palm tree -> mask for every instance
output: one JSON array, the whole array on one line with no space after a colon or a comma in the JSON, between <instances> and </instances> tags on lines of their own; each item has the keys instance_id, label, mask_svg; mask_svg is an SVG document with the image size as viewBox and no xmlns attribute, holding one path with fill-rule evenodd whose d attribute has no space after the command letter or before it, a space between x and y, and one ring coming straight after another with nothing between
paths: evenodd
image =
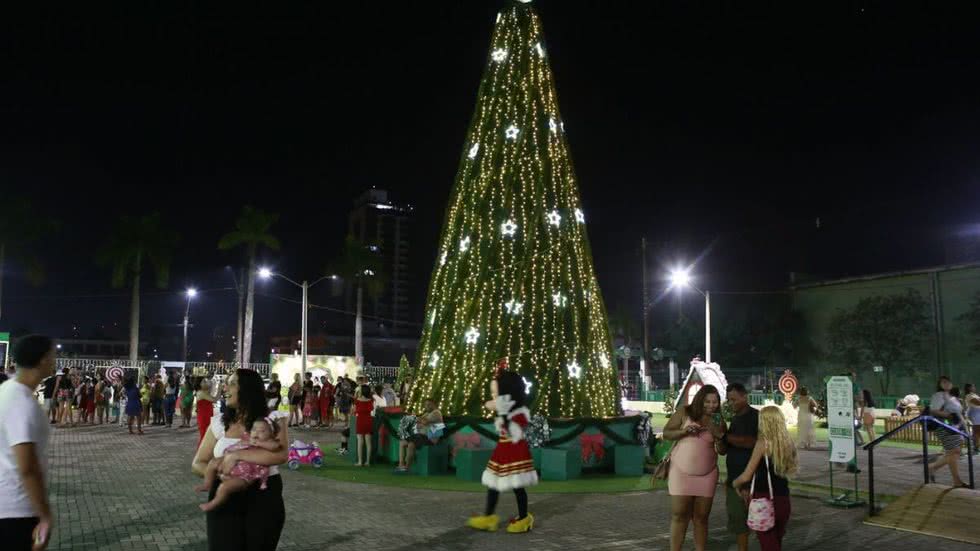
<instances>
[{"instance_id":1,"label":"palm tree","mask_svg":"<svg viewBox=\"0 0 980 551\"><path fill-rule=\"evenodd\" d=\"M165 288L168 282L173 253L179 239L178 234L166 228L159 212L139 217L123 216L97 255L97 260L100 265L112 268L111 280L113 287L120 288L130 283L132 291L130 319L130 335L129 360L134 366L138 359L140 312L140 287L144 264L148 262L152 266L157 288Z\"/></svg>"},{"instance_id":2,"label":"palm tree","mask_svg":"<svg viewBox=\"0 0 980 551\"><path fill-rule=\"evenodd\" d=\"M362 324L363 296L365 291L370 299L375 300L383 293L385 286L385 278L382 272L382 262L376 246L366 244L349 235L346 239L342 255L337 264L333 269L328 268L327 273L335 274L356 286L355 350L357 361L363 361L363 345Z\"/></svg>"},{"instance_id":3,"label":"palm tree","mask_svg":"<svg viewBox=\"0 0 980 551\"><path fill-rule=\"evenodd\" d=\"M221 237L218 244L219 250L228 250L239 247L245 247L248 260L247 293L244 326L242 341L239 345L239 355L238 360L242 366L247 366L251 358L252 335L254 311L254 286L256 271L256 256L260 247L265 247L277 251L280 247L280 241L269 233L271 228L277 221L280 216L276 213L268 213L251 206L244 206L235 224L235 229Z\"/></svg>"},{"instance_id":4,"label":"palm tree","mask_svg":"<svg viewBox=\"0 0 980 551\"><path fill-rule=\"evenodd\" d=\"M46 234L52 232L56 226L56 222L42 216L35 211L30 201L24 198L13 198L4 209L4 215L0 217L0 300L2 300L2 292L7 258L15 259L24 265L27 278L33 285L40 285L43 281L45 273L38 257L30 247Z\"/></svg>"}]
</instances>

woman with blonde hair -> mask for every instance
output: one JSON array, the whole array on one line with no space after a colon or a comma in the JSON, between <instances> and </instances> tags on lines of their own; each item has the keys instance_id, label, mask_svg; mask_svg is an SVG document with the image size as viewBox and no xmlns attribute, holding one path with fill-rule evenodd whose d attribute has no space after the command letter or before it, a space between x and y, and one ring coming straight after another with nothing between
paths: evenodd
<instances>
[{"instance_id":1,"label":"woman with blonde hair","mask_svg":"<svg viewBox=\"0 0 980 551\"><path fill-rule=\"evenodd\" d=\"M766 406L760 411L758 439L747 467L733 483L734 487L740 491L745 499L771 497L775 514L775 525L765 532L756 532L762 551L780 551L791 511L788 483L788 479L796 476L799 466L796 445L787 430L785 418L777 406ZM747 486L754 481L754 490L751 496Z\"/></svg>"}]
</instances>

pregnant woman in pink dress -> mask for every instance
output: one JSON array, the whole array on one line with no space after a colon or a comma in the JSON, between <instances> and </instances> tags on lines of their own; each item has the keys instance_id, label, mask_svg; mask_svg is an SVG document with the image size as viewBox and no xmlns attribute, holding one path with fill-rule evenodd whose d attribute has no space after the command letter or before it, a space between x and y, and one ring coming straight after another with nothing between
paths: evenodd
<instances>
[{"instance_id":1,"label":"pregnant woman in pink dress","mask_svg":"<svg viewBox=\"0 0 980 551\"><path fill-rule=\"evenodd\" d=\"M689 405L678 409L668 422L663 432L663 438L676 442L672 448L668 480L668 489L672 500L671 551L680 551L689 525L693 519L695 550L701 551L705 549L707 537L707 524L718 479L717 455L726 453L722 439L726 430L724 421L720 419L721 396L714 386L706 385L700 389Z\"/></svg>"}]
</instances>

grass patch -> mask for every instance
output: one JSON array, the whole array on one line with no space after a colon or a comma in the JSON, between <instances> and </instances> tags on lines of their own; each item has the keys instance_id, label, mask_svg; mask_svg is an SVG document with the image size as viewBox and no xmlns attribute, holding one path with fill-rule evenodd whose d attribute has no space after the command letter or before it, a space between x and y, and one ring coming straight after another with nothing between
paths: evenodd
<instances>
[{"instance_id":1,"label":"grass patch","mask_svg":"<svg viewBox=\"0 0 980 551\"><path fill-rule=\"evenodd\" d=\"M452 473L445 475L424 477L412 474L394 474L392 465L385 463L376 464L369 467L354 467L349 458L330 453L324 455L324 466L320 470L306 465L301 465L299 470L305 474L345 482L380 485L400 488L482 493L487 490L481 483L457 480ZM534 488L534 493L613 493L651 490L651 475L635 476L619 476L609 473L585 474L582 478L565 481L541 481ZM656 481L655 489L665 489L667 484L663 481Z\"/></svg>"}]
</instances>

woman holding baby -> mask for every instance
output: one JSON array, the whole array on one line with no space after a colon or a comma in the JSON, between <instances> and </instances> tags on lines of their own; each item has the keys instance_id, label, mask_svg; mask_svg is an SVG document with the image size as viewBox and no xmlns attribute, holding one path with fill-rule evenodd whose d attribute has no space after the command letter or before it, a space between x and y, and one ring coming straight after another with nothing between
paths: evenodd
<instances>
[{"instance_id":1,"label":"woman holding baby","mask_svg":"<svg viewBox=\"0 0 980 551\"><path fill-rule=\"evenodd\" d=\"M277 466L286 462L288 453L288 441L286 415L269 411L265 397L263 381L257 372L239 368L226 382L225 407L221 416L213 418L192 462L192 471L209 481L207 512L208 550L276 550L285 519L281 479ZM262 441L251 442L250 433Z\"/></svg>"}]
</instances>

